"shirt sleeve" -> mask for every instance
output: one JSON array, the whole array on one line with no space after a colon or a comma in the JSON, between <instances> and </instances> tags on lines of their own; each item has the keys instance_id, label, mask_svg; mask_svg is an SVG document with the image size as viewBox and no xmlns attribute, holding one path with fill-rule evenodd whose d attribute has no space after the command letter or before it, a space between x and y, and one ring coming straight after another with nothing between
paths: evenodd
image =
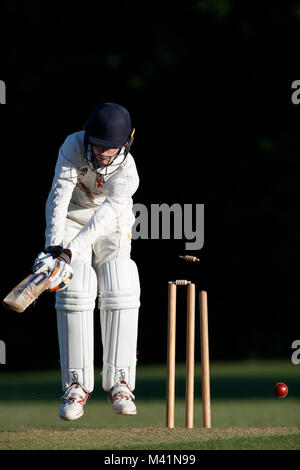
<instances>
[{"instance_id":1,"label":"shirt sleeve","mask_svg":"<svg viewBox=\"0 0 300 470\"><path fill-rule=\"evenodd\" d=\"M77 182L76 160L79 152L78 144L73 134L68 137L60 148L51 189L48 196L46 204L46 221L45 246L59 245L63 247L63 242L65 226L65 222L69 203L72 195L73 190Z\"/></svg>"},{"instance_id":2,"label":"shirt sleeve","mask_svg":"<svg viewBox=\"0 0 300 470\"><path fill-rule=\"evenodd\" d=\"M110 235L115 224L116 219L127 211L132 210L132 197L139 185L139 179L134 162L129 168L123 168L114 176L107 181L106 186L109 192L108 196L95 212L89 221L79 232L67 246L73 254L79 253L88 246L90 246L96 241L98 237L104 237Z\"/></svg>"}]
</instances>

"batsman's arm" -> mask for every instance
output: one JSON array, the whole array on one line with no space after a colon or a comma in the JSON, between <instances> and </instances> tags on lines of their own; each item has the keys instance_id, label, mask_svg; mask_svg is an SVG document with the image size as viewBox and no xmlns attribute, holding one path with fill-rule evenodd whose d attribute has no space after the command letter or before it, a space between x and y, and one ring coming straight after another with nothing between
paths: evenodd
<instances>
[{"instance_id":1,"label":"batsman's arm","mask_svg":"<svg viewBox=\"0 0 300 470\"><path fill-rule=\"evenodd\" d=\"M99 236L108 236L114 226L116 219L120 217L123 213L129 212L132 208L132 197L139 185L139 180L135 165L134 163L129 170L120 175L111 178L106 184L109 194L105 200L94 213L88 222L67 246L75 256L77 254L87 246L91 246ZM132 213L133 221L134 217Z\"/></svg>"},{"instance_id":2,"label":"batsman's arm","mask_svg":"<svg viewBox=\"0 0 300 470\"><path fill-rule=\"evenodd\" d=\"M69 203L75 186L76 186L78 177L76 167L76 162L78 158L78 144L74 143L74 139L73 135L68 137L64 143L60 148L54 176L51 188L46 203L46 219L45 246L62 246L63 242L65 223Z\"/></svg>"}]
</instances>

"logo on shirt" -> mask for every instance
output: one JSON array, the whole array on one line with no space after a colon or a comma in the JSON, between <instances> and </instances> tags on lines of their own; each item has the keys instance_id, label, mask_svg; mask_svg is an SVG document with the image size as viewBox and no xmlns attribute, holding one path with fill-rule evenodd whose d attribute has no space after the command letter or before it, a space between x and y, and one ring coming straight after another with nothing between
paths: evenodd
<instances>
[{"instance_id":1,"label":"logo on shirt","mask_svg":"<svg viewBox=\"0 0 300 470\"><path fill-rule=\"evenodd\" d=\"M97 187L99 188L103 188L103 179L101 175L97 175L97 181L96 179L97 183Z\"/></svg>"},{"instance_id":2,"label":"logo on shirt","mask_svg":"<svg viewBox=\"0 0 300 470\"><path fill-rule=\"evenodd\" d=\"M81 176L85 176L86 172L87 174L88 168L86 167L82 167L84 168L79 169L79 172Z\"/></svg>"}]
</instances>

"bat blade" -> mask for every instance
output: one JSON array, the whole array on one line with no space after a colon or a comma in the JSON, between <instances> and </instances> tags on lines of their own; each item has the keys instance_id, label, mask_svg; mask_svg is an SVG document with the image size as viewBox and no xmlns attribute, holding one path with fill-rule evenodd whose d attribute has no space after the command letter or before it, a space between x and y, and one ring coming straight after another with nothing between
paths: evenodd
<instances>
[{"instance_id":1,"label":"bat blade","mask_svg":"<svg viewBox=\"0 0 300 470\"><path fill-rule=\"evenodd\" d=\"M3 300L3 305L7 308L16 312L20 313L24 311L37 297L50 287L51 282L48 275L44 273L39 274L31 274L28 276L15 287L11 291Z\"/></svg>"}]
</instances>

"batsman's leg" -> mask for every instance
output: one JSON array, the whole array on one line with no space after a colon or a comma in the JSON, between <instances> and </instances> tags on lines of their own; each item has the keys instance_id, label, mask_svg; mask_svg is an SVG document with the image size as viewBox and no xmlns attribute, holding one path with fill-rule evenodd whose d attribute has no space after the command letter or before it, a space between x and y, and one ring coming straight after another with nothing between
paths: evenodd
<instances>
[{"instance_id":1,"label":"batsman's leg","mask_svg":"<svg viewBox=\"0 0 300 470\"><path fill-rule=\"evenodd\" d=\"M100 296L99 300L103 353L103 362L102 381L103 389L109 393L109 399L113 404L113 411L120 414L136 414L133 392L135 387L136 369L136 354L138 330L138 317L140 301L140 285L137 267L134 260L117 258L106 262L100 268L99 276Z\"/></svg>"},{"instance_id":2,"label":"batsman's leg","mask_svg":"<svg viewBox=\"0 0 300 470\"><path fill-rule=\"evenodd\" d=\"M93 391L94 385L94 353L93 326L94 318L93 314L97 295L97 278L94 269L88 264L75 259L72 263L74 273L72 281L69 286L65 289L56 293L56 302L58 333L60 355L62 386L64 391L68 390L63 404L60 410L60 416L65 419L77 419L73 416L79 417L83 412L82 408L86 401L88 394ZM75 406L70 397L74 397L73 384L79 384L81 388L78 399L74 402L82 406Z\"/></svg>"}]
</instances>

